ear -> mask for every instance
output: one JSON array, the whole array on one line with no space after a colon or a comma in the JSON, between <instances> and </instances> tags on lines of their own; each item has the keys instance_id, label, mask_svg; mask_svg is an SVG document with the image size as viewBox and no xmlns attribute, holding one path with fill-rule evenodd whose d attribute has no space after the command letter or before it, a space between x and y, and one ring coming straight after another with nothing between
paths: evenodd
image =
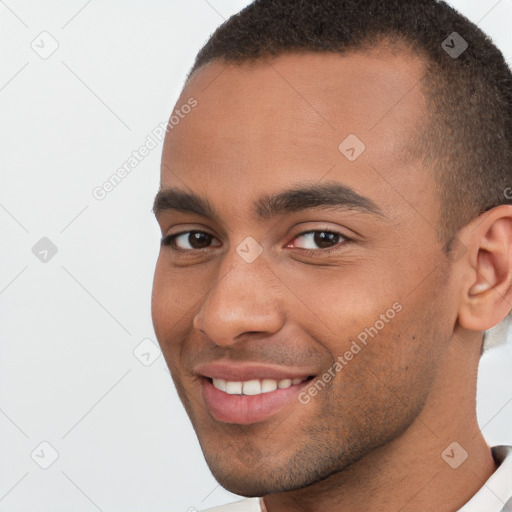
<instances>
[{"instance_id":1,"label":"ear","mask_svg":"<svg viewBox=\"0 0 512 512\"><path fill-rule=\"evenodd\" d=\"M499 324L512 308L512 205L501 205L486 212L463 228L458 237L467 248L467 252L461 263L468 266L465 270L458 319L461 326L474 331L484 331Z\"/></svg>"}]
</instances>

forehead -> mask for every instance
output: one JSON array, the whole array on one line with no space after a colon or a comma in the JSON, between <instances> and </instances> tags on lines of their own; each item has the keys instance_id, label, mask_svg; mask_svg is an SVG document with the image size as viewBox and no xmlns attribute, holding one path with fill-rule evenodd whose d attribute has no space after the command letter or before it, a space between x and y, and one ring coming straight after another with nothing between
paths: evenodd
<instances>
[{"instance_id":1,"label":"forehead","mask_svg":"<svg viewBox=\"0 0 512 512\"><path fill-rule=\"evenodd\" d=\"M162 187L181 186L183 182L197 193L208 197L217 186L228 193L237 182L237 200L250 202L249 197L288 186L292 181L320 180L324 177L341 182L359 191L377 194L376 184L398 180L392 187L400 189L415 203L414 190L425 187L418 180L419 163L408 161L406 148L413 143L414 134L425 116L425 99L422 92L423 62L419 57L403 52L392 53L383 49L348 53L343 55L324 53L294 53L237 64L214 61L199 69L191 78L176 104L176 109L193 97L198 105L168 133L164 147L162 171ZM365 151L353 162L340 151L340 144L354 135L362 142Z\"/></svg>"}]
</instances>

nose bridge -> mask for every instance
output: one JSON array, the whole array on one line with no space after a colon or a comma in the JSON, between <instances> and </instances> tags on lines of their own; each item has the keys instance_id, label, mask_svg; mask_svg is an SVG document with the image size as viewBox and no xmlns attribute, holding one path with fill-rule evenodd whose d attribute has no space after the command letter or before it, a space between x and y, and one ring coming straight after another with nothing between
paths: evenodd
<instances>
[{"instance_id":1,"label":"nose bridge","mask_svg":"<svg viewBox=\"0 0 512 512\"><path fill-rule=\"evenodd\" d=\"M283 313L278 306L278 298L274 295L269 294L269 289L275 290L276 286L270 286L269 279L277 279L268 269L264 257L260 254L255 259L244 257L254 249L242 242L235 251L231 252L226 258L222 266L217 279L203 301L202 307L194 319L194 327L202 331L215 343L219 345L230 345L236 343L238 336L245 332L265 332L270 333L277 332L281 327Z\"/></svg>"}]
</instances>

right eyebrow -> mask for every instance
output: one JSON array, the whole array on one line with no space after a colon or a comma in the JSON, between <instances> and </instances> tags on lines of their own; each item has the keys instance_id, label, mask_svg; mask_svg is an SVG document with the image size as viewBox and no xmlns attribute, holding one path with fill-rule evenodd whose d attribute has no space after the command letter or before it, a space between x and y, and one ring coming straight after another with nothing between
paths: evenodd
<instances>
[{"instance_id":1,"label":"right eyebrow","mask_svg":"<svg viewBox=\"0 0 512 512\"><path fill-rule=\"evenodd\" d=\"M179 211L179 212L196 214L204 217L213 218L217 217L216 212L207 199L201 197L195 194L189 193L176 188L161 189L156 195L153 206L153 212L157 218L160 213L168 211Z\"/></svg>"}]
</instances>

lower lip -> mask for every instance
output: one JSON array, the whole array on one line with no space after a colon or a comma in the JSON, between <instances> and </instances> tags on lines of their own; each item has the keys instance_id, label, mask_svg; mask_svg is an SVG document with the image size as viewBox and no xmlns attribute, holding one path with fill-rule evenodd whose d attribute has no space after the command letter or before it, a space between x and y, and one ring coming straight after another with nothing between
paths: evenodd
<instances>
[{"instance_id":1,"label":"lower lip","mask_svg":"<svg viewBox=\"0 0 512 512\"><path fill-rule=\"evenodd\" d=\"M277 413L294 401L299 404L297 397L302 388L309 384L309 379L298 384L285 389L278 389L274 391L257 395L250 396L244 395L230 395L214 387L212 382L205 377L202 381L202 390L204 399L209 410L212 415L217 421L236 424L250 424L263 421Z\"/></svg>"}]
</instances>

